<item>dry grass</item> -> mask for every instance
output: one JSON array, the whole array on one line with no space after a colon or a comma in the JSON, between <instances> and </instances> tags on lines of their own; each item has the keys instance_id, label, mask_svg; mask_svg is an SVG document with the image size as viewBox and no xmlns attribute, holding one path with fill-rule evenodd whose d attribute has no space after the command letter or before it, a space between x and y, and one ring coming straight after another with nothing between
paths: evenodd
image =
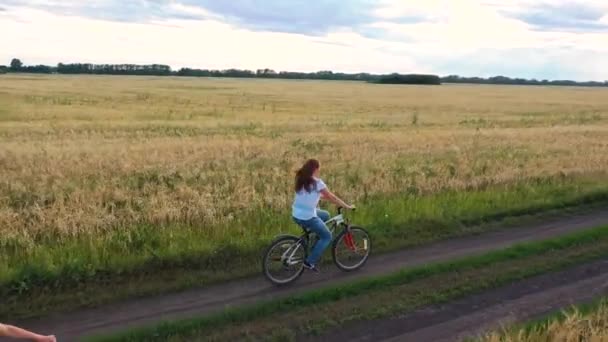
<instances>
[{"instance_id":1,"label":"dry grass","mask_svg":"<svg viewBox=\"0 0 608 342\"><path fill-rule=\"evenodd\" d=\"M334 191L361 206L354 220L372 229L377 252L469 233L468 225L513 214L518 215L608 198L608 89L449 85L438 87L385 86L345 82L89 76L38 76L9 74L0 77L0 293L2 313L24 310L35 292L40 298L63 291L70 305L83 300L75 289L94 283L110 284L144 275L171 275L172 283L164 287L183 286L177 272L204 271L197 284L226 278L259 272L259 252L276 233L297 229L289 219L293 170L307 157L321 159L323 177Z\"/></svg>"},{"instance_id":2,"label":"dry grass","mask_svg":"<svg viewBox=\"0 0 608 342\"><path fill-rule=\"evenodd\" d=\"M575 342L586 341L595 342L608 341L608 305L604 303L593 312L586 315L577 310L564 313L563 320L554 320L547 324L542 324L531 328L504 332L500 333L492 333L482 339L485 342L551 342L555 341L566 342Z\"/></svg>"},{"instance_id":3,"label":"dry grass","mask_svg":"<svg viewBox=\"0 0 608 342\"><path fill-rule=\"evenodd\" d=\"M215 225L226 222L243 210L265 208L288 211L292 171L305 157L319 157L324 165L323 172L332 188L355 202L366 196L390 194L408 189L420 193L432 193L445 189L460 189L539 176L605 171L608 157L608 89L477 86L408 87L335 82L232 80L214 79L8 75L0 77L0 236L32 242L44 236L70 236L119 229L138 223L166 224L170 223Z\"/></svg>"}]
</instances>

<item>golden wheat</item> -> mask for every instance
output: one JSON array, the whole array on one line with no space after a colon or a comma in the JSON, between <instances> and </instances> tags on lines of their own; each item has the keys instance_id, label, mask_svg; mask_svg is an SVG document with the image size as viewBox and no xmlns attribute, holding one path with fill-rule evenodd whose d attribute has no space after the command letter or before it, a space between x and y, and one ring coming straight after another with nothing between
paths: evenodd
<instances>
[{"instance_id":1,"label":"golden wheat","mask_svg":"<svg viewBox=\"0 0 608 342\"><path fill-rule=\"evenodd\" d=\"M549 324L539 326L529 330L520 330L490 333L481 340L487 342L551 342L555 341L566 342L570 342L591 341L595 342L608 341L608 308L605 304L600 306L597 310L588 315L584 315L576 310L566 313L564 320L550 322Z\"/></svg>"},{"instance_id":2,"label":"golden wheat","mask_svg":"<svg viewBox=\"0 0 608 342\"><path fill-rule=\"evenodd\" d=\"M239 211L268 208L279 211L289 207L292 172L305 158L318 157L323 165L323 175L332 188L352 202L369 195L389 195L414 187L422 193L509 182L530 177L604 172L608 162L608 89L446 85L438 87L386 86L345 82L336 82L135 77L7 75L0 79L0 236L31 242L45 235L71 236L124 228L137 223L208 223L208 227L229 220Z\"/></svg>"}]
</instances>

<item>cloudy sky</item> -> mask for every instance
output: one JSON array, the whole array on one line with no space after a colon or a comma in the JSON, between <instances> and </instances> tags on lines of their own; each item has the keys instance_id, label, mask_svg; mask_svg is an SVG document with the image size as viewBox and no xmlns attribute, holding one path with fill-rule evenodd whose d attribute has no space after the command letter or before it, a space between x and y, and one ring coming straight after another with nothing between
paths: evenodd
<instances>
[{"instance_id":1,"label":"cloudy sky","mask_svg":"<svg viewBox=\"0 0 608 342\"><path fill-rule=\"evenodd\" d=\"M27 64L55 64L59 62L126 63L162 63L177 68L184 66L203 68L272 68L278 70L308 71L327 70L350 72L429 72L444 75L488 76L499 75L544 79L608 80L608 0L87 0L0 0L0 64L9 64L11 57L19 57Z\"/></svg>"}]
</instances>

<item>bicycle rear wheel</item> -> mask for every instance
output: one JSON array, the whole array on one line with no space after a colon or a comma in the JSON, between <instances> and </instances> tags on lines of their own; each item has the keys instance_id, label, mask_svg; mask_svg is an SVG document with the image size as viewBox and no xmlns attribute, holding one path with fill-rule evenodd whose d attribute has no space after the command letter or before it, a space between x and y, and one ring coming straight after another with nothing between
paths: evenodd
<instances>
[{"instance_id":1,"label":"bicycle rear wheel","mask_svg":"<svg viewBox=\"0 0 608 342\"><path fill-rule=\"evenodd\" d=\"M263 272L266 278L272 283L276 285L284 285L295 281L304 271L303 263L307 256L307 249L305 244L302 239L294 236L284 236L275 240L267 249L264 255L263 264Z\"/></svg>"},{"instance_id":2,"label":"bicycle rear wheel","mask_svg":"<svg viewBox=\"0 0 608 342\"><path fill-rule=\"evenodd\" d=\"M360 227L350 227L350 229L343 230L335 239L332 246L332 255L334 262L338 268L344 271L353 271L363 266L367 261L371 252L371 239L367 231Z\"/></svg>"}]
</instances>

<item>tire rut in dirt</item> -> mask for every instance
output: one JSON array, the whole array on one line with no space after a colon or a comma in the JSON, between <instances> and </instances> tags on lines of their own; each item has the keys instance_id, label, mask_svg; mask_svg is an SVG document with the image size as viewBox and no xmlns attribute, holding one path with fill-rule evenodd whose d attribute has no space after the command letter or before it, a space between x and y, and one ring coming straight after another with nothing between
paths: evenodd
<instances>
[{"instance_id":1,"label":"tire rut in dirt","mask_svg":"<svg viewBox=\"0 0 608 342\"><path fill-rule=\"evenodd\" d=\"M476 336L490 329L500 328L501 325L533 319L575 304L586 303L608 292L608 260L603 260L577 266L562 271L549 273L440 305L425 307L400 317L360 322L353 322L320 337L302 337L301 341L348 341L352 342L379 341L458 341L466 337Z\"/></svg>"}]
</instances>

